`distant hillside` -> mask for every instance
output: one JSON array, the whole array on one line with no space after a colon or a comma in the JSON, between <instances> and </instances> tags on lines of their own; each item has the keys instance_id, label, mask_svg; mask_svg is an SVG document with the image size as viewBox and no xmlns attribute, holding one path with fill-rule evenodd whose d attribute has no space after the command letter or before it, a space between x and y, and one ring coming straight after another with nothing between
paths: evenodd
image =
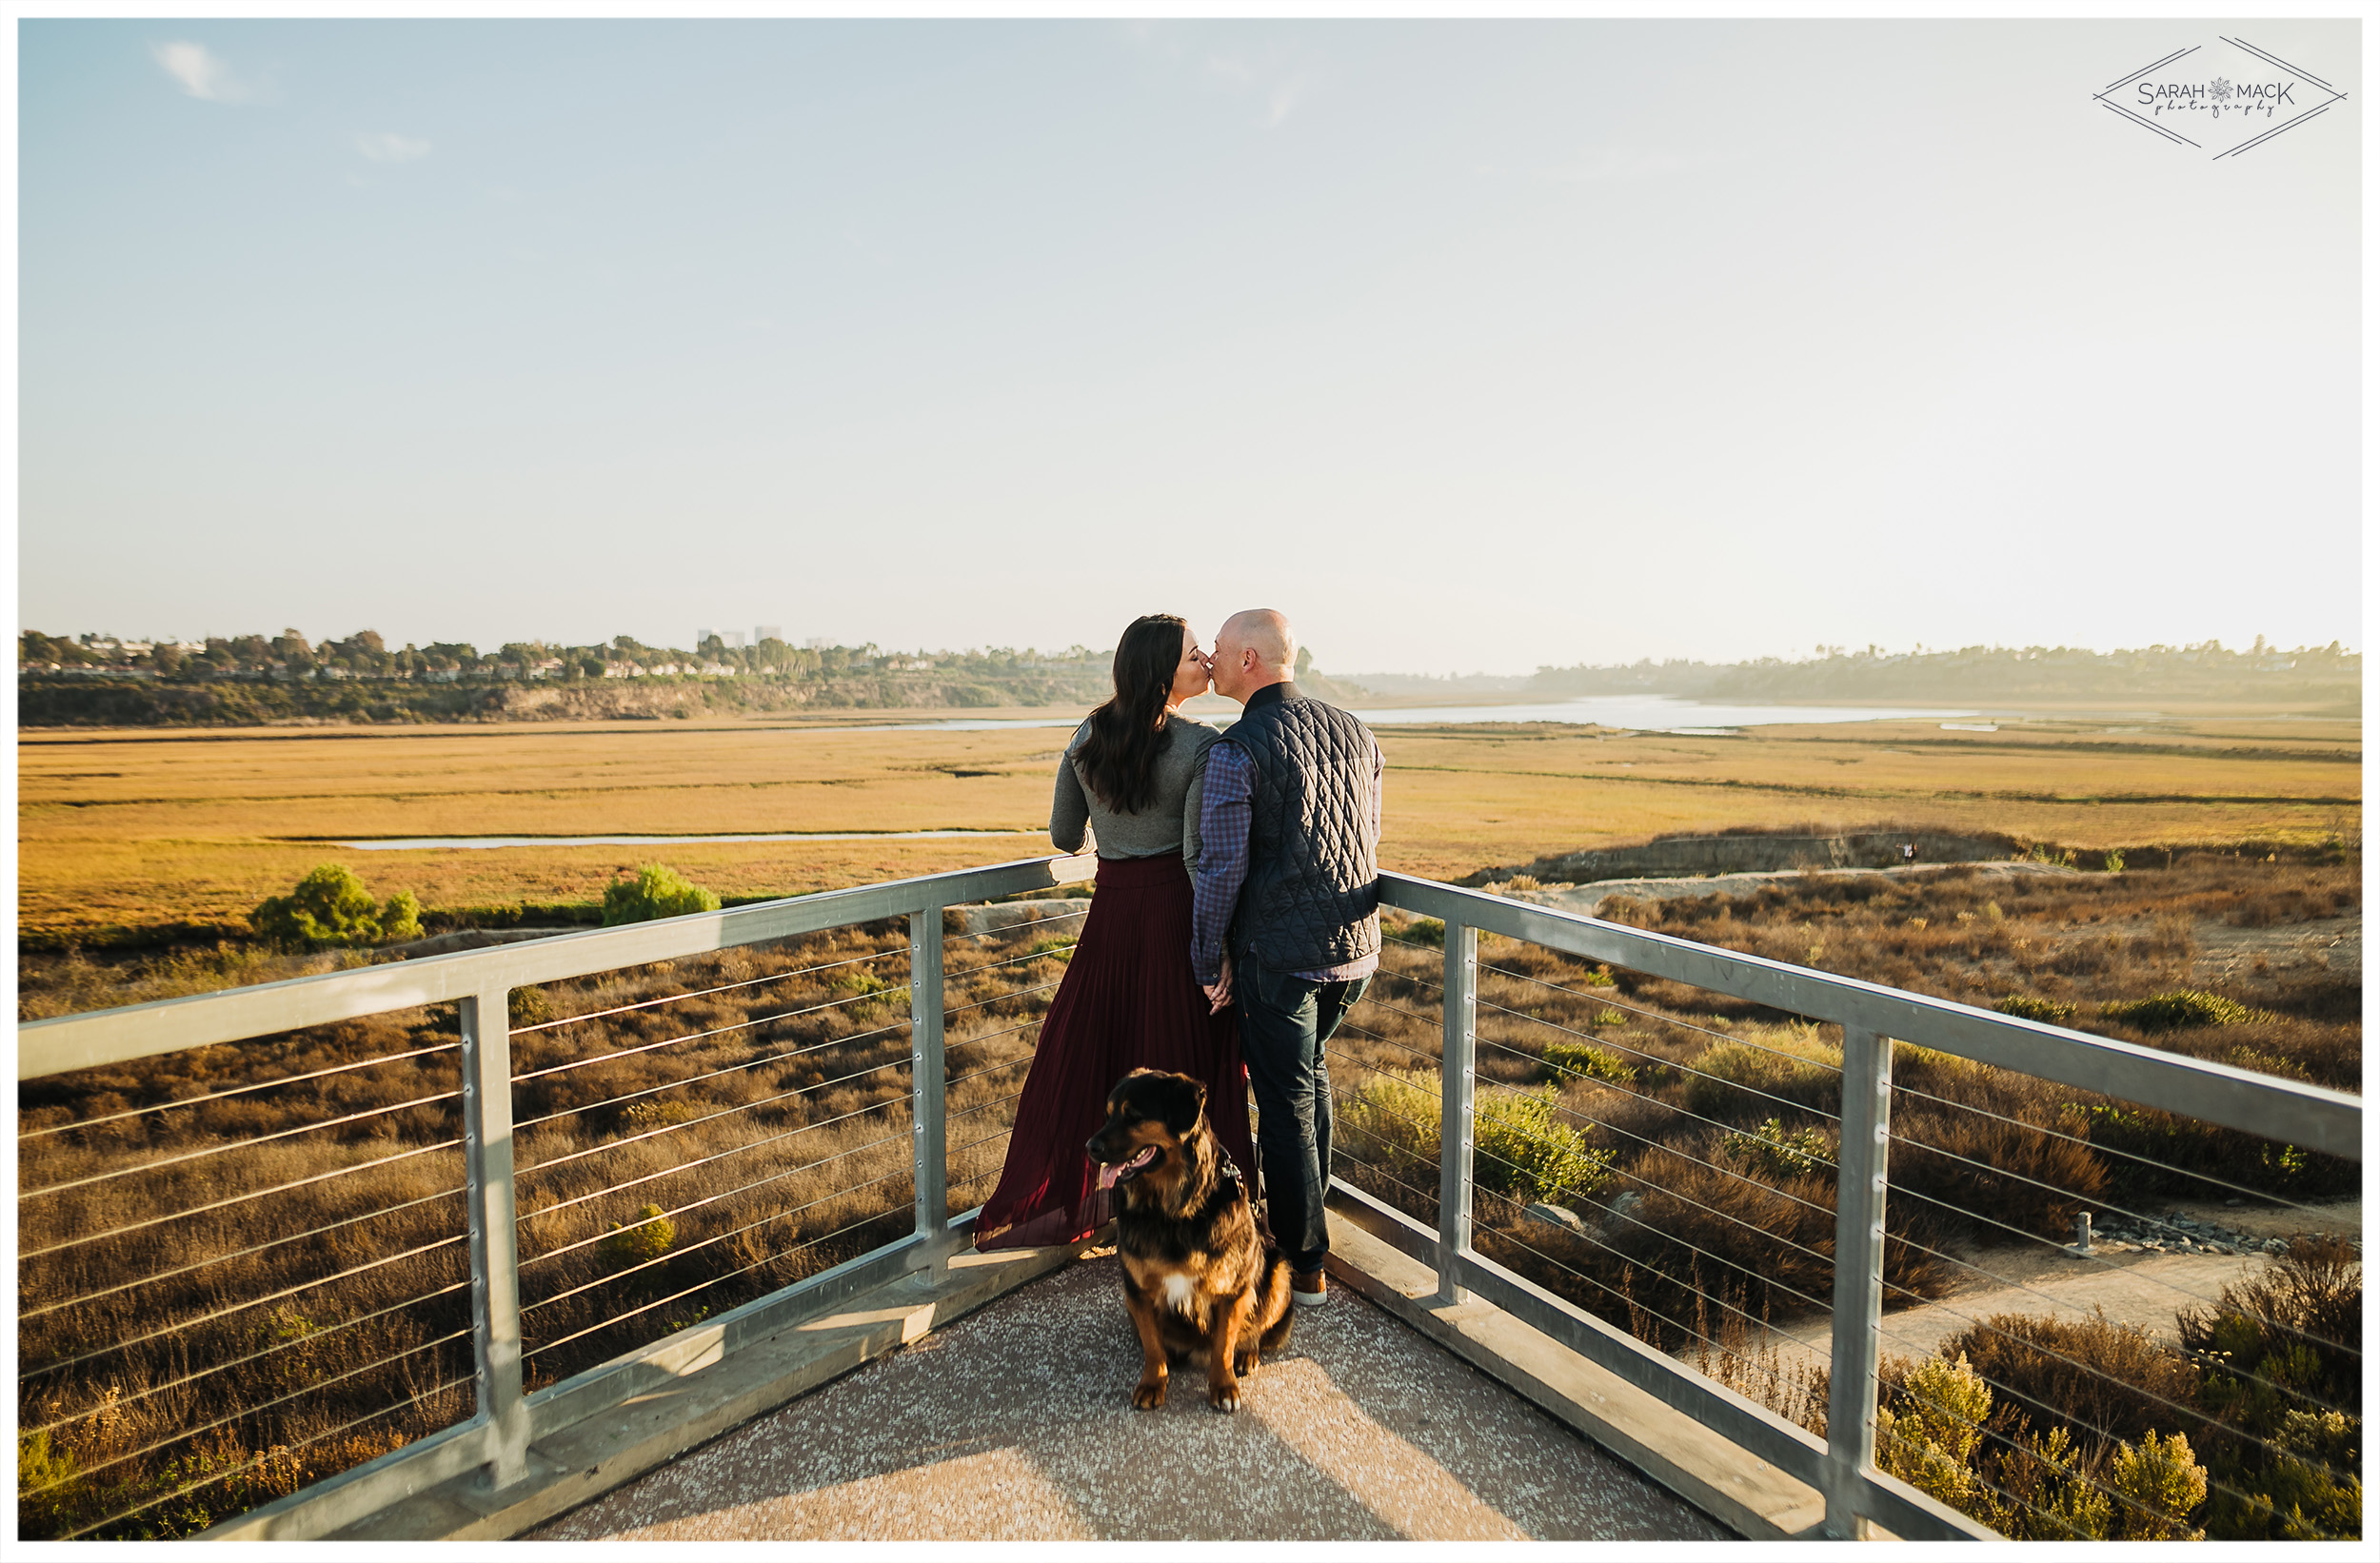
<instances>
[{"instance_id":1,"label":"distant hillside","mask_svg":"<svg viewBox=\"0 0 2380 1563\"><path fill-rule=\"evenodd\" d=\"M2361 657L2338 645L2284 651L2259 641L2250 650L2229 651L2216 643L2102 653L2071 647L1969 647L1954 651L1889 654L1873 647L1852 654L1835 647L1807 662L1768 659L1727 665L1677 661L1604 666L1541 667L1526 687L1551 697L1646 691L1695 698L1760 701L1895 701L1971 703L2050 699L2279 702L2314 714L2355 715L2361 711Z\"/></svg>"},{"instance_id":2,"label":"distant hillside","mask_svg":"<svg viewBox=\"0 0 2380 1563\"><path fill-rule=\"evenodd\" d=\"M889 653L875 647L794 647L773 639L746 648L708 639L693 653L642 645L626 636L595 647L515 642L486 655L465 643L391 648L372 631L316 645L291 629L277 637L217 638L188 645L24 633L20 640L19 721L21 726L219 726L542 721L661 720L743 713L869 709L1092 707L1112 694L1111 651L1086 649ZM1334 701L1359 700L1365 691L1313 671L1310 656L1300 656L1300 674L1311 692Z\"/></svg>"}]
</instances>

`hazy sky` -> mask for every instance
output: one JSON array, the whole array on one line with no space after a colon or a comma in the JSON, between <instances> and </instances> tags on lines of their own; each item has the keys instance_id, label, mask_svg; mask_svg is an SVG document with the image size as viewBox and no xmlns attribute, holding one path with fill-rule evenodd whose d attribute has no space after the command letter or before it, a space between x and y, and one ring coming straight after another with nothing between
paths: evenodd
<instances>
[{"instance_id":1,"label":"hazy sky","mask_svg":"<svg viewBox=\"0 0 2380 1563\"><path fill-rule=\"evenodd\" d=\"M1520 671L1543 663L1807 653L1813 643L2359 642L2359 30L2350 21L2062 23L23 23L20 34L20 614L35 628L136 634L379 630L392 640L638 637L684 645L702 625L907 646L1107 644L1134 614L1283 607L1328 669ZM2233 159L2179 147L2095 105L2093 91L2190 44L2233 81L2248 75L2229 33L2350 91L2337 109Z\"/></svg>"}]
</instances>

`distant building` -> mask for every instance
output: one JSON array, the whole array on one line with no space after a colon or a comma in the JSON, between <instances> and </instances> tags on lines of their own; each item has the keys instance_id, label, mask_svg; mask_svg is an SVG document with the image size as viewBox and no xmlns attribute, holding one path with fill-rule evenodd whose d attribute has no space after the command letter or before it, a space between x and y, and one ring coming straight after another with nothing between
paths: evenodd
<instances>
[{"instance_id":1,"label":"distant building","mask_svg":"<svg viewBox=\"0 0 2380 1563\"><path fill-rule=\"evenodd\" d=\"M756 646L763 642L770 640L783 641L783 625L758 625L753 632L753 643Z\"/></svg>"},{"instance_id":2,"label":"distant building","mask_svg":"<svg viewBox=\"0 0 2380 1563\"><path fill-rule=\"evenodd\" d=\"M730 648L743 648L745 643L744 632L738 630L721 631L721 638L724 645Z\"/></svg>"},{"instance_id":3,"label":"distant building","mask_svg":"<svg viewBox=\"0 0 2380 1563\"><path fill-rule=\"evenodd\" d=\"M698 629L695 643L698 648L704 643L715 637L716 631L709 628Z\"/></svg>"},{"instance_id":4,"label":"distant building","mask_svg":"<svg viewBox=\"0 0 2380 1563\"><path fill-rule=\"evenodd\" d=\"M828 638L815 636L807 639L804 643L806 648L816 651L828 649L832 643Z\"/></svg>"}]
</instances>

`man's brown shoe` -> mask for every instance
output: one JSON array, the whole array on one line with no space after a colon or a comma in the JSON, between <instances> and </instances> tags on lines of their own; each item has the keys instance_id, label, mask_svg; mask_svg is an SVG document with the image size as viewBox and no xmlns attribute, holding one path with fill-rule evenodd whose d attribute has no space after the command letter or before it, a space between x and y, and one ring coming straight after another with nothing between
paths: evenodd
<instances>
[{"instance_id":1,"label":"man's brown shoe","mask_svg":"<svg viewBox=\"0 0 2380 1563\"><path fill-rule=\"evenodd\" d=\"M1324 1273L1319 1268L1313 1271L1292 1274L1292 1298L1294 1305L1301 1307L1319 1307L1327 1304L1329 1300Z\"/></svg>"}]
</instances>

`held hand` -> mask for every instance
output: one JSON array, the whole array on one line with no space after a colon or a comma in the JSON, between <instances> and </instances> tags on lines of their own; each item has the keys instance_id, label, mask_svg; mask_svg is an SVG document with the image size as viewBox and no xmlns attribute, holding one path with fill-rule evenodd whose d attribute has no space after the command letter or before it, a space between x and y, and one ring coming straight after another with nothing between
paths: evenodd
<instances>
[{"instance_id":1,"label":"held hand","mask_svg":"<svg viewBox=\"0 0 2380 1563\"><path fill-rule=\"evenodd\" d=\"M1232 1002L1233 973L1227 953L1222 959L1218 982L1204 986L1204 991L1210 999L1210 1014L1218 1014Z\"/></svg>"}]
</instances>

